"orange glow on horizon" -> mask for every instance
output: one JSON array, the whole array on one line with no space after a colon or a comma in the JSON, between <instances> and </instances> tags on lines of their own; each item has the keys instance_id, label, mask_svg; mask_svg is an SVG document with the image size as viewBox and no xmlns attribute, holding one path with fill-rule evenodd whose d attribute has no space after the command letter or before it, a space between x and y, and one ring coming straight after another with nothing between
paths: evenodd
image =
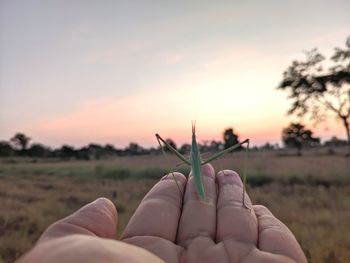
<instances>
[{"instance_id":1,"label":"orange glow on horizon","mask_svg":"<svg viewBox=\"0 0 350 263\"><path fill-rule=\"evenodd\" d=\"M158 111L157 107L163 107L168 102L164 99L149 105L145 93L137 97L125 97L121 99L108 99L89 102L84 104L77 110L54 120L39 123L34 127L28 128L33 135L44 142L55 142L57 146L63 143L81 146L92 142L104 144L111 143L119 147L124 147L130 142L136 142L143 146L158 146L153 134L158 133L163 137L173 139L177 145L191 142L191 119L183 117L192 114L184 108L180 115L178 111ZM273 113L269 110L258 119L252 118L235 118L222 114L223 118L218 118L220 110L210 115L209 111L204 118L196 119L197 131L197 140L201 142L211 140L221 140L224 129L232 127L242 140L249 137L252 145L260 145L266 142L275 143L280 141L282 128L289 124L289 120L282 113L277 112ZM320 136L329 134L319 128L316 135ZM342 135L341 127L335 126L337 135ZM330 134L334 134L334 128Z\"/></svg>"}]
</instances>

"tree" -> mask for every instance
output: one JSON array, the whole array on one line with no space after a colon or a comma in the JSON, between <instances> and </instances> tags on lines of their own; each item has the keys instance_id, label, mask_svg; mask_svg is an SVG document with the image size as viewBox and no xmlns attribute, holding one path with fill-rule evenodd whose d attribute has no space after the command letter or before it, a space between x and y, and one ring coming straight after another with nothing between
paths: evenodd
<instances>
[{"instance_id":1,"label":"tree","mask_svg":"<svg viewBox=\"0 0 350 263\"><path fill-rule=\"evenodd\" d=\"M125 153L128 155L141 155L143 152L143 148L136 143L131 142L127 148L126 146Z\"/></svg>"},{"instance_id":2,"label":"tree","mask_svg":"<svg viewBox=\"0 0 350 263\"><path fill-rule=\"evenodd\" d=\"M81 149L76 150L76 155L77 159L82 160L89 160L93 157L90 154L90 152L88 148L88 147L84 146L86 147L79 148Z\"/></svg>"},{"instance_id":3,"label":"tree","mask_svg":"<svg viewBox=\"0 0 350 263\"><path fill-rule=\"evenodd\" d=\"M213 152L218 152L222 150L223 150L223 143L219 141L212 140L210 143L210 151Z\"/></svg>"},{"instance_id":4,"label":"tree","mask_svg":"<svg viewBox=\"0 0 350 263\"><path fill-rule=\"evenodd\" d=\"M87 148L88 151L91 157L98 160L99 159L102 157L104 149L101 145L96 144L92 143L90 143Z\"/></svg>"},{"instance_id":5,"label":"tree","mask_svg":"<svg viewBox=\"0 0 350 263\"><path fill-rule=\"evenodd\" d=\"M16 133L10 140L14 145L16 147L22 152L24 152L26 150L30 140L31 139L24 134L22 133Z\"/></svg>"},{"instance_id":6,"label":"tree","mask_svg":"<svg viewBox=\"0 0 350 263\"><path fill-rule=\"evenodd\" d=\"M14 154L14 150L11 145L11 144L6 141L0 141L0 156L3 157L8 157L13 155Z\"/></svg>"},{"instance_id":7,"label":"tree","mask_svg":"<svg viewBox=\"0 0 350 263\"><path fill-rule=\"evenodd\" d=\"M347 141L336 138L338 137L333 136L332 138L327 141L324 142L324 146L329 147L338 147L345 146L347 145Z\"/></svg>"},{"instance_id":8,"label":"tree","mask_svg":"<svg viewBox=\"0 0 350 263\"><path fill-rule=\"evenodd\" d=\"M235 134L233 129L231 128L229 128L225 130L223 135L224 143L224 148L226 149L234 145L239 143L238 136L239 135ZM241 147L237 148L239 149L243 148Z\"/></svg>"},{"instance_id":9,"label":"tree","mask_svg":"<svg viewBox=\"0 0 350 263\"><path fill-rule=\"evenodd\" d=\"M259 147L260 150L265 151L271 151L275 150L275 146L274 145L269 143L270 142L266 142L265 144Z\"/></svg>"},{"instance_id":10,"label":"tree","mask_svg":"<svg viewBox=\"0 0 350 263\"><path fill-rule=\"evenodd\" d=\"M182 154L189 154L191 150L191 145L186 143L184 144L180 147L179 152Z\"/></svg>"},{"instance_id":11,"label":"tree","mask_svg":"<svg viewBox=\"0 0 350 263\"><path fill-rule=\"evenodd\" d=\"M313 137L313 132L310 130L306 129L304 125L297 123L291 123L288 127L283 129L282 134L282 140L284 143L286 147L297 148L297 154L301 156L301 152L302 148L319 146L320 144L320 139L316 137Z\"/></svg>"},{"instance_id":12,"label":"tree","mask_svg":"<svg viewBox=\"0 0 350 263\"><path fill-rule=\"evenodd\" d=\"M29 156L34 157L49 157L51 153L51 150L47 147L43 145L38 143L35 143L31 145L27 151Z\"/></svg>"},{"instance_id":13,"label":"tree","mask_svg":"<svg viewBox=\"0 0 350 263\"><path fill-rule=\"evenodd\" d=\"M114 146L110 144L106 144L103 149L104 153L107 155L116 155L117 151Z\"/></svg>"},{"instance_id":14,"label":"tree","mask_svg":"<svg viewBox=\"0 0 350 263\"><path fill-rule=\"evenodd\" d=\"M165 140L167 143L175 149L177 149L177 147L175 143L172 139L169 138ZM165 152L174 153L172 152L165 146L163 146L163 149Z\"/></svg>"},{"instance_id":15,"label":"tree","mask_svg":"<svg viewBox=\"0 0 350 263\"><path fill-rule=\"evenodd\" d=\"M211 152L213 153L218 152L222 150L223 150L223 143L219 141L211 140L212 141L206 140L197 146L201 147L200 148L200 151L203 153L207 153Z\"/></svg>"},{"instance_id":16,"label":"tree","mask_svg":"<svg viewBox=\"0 0 350 263\"><path fill-rule=\"evenodd\" d=\"M58 151L59 157L63 158L64 159L69 159L75 157L76 157L76 152L74 148L74 147L67 145L63 145Z\"/></svg>"},{"instance_id":17,"label":"tree","mask_svg":"<svg viewBox=\"0 0 350 263\"><path fill-rule=\"evenodd\" d=\"M287 114L295 114L300 117L306 115L317 123L326 120L329 115L333 115L337 119L341 121L346 132L347 139L350 155L350 63L350 37L349 35L344 49L335 47L333 56L327 60L316 48L306 53L306 59L303 61L294 60L283 74L283 79L277 89L285 90L289 92L289 97L292 101L292 105ZM324 62L332 66L325 71Z\"/></svg>"}]
</instances>

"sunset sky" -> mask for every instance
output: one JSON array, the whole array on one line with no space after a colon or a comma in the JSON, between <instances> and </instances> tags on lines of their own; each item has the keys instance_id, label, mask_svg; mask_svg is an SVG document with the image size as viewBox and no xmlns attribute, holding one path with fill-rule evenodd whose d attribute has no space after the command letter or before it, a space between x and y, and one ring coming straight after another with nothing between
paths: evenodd
<instances>
[{"instance_id":1,"label":"sunset sky","mask_svg":"<svg viewBox=\"0 0 350 263\"><path fill-rule=\"evenodd\" d=\"M322 1L157 1L33 1L1 0L0 5L0 140L8 140L16 132L23 132L32 138L33 142L39 142L55 147L67 143L78 147L90 142L111 143L118 147L124 147L131 141L147 146L156 145L155 132L173 139L179 144L190 141L191 120L196 120L199 140L221 139L223 130L228 127L234 127L241 139L250 138L255 146L267 142L280 142L281 130L294 118L284 115L290 105L286 93L276 90L283 72L293 59L303 57L303 51L317 47L328 57L335 46L344 46L345 40L350 33L350 2L346 0ZM341 125L330 118L327 122L315 127L315 133L324 139L334 135L346 137ZM304 121L311 128L311 122Z\"/></svg>"}]
</instances>

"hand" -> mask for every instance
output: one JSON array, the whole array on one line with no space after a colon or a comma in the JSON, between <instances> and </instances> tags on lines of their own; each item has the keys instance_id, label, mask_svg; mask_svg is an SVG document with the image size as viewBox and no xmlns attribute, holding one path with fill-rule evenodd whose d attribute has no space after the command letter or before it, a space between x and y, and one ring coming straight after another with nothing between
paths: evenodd
<instances>
[{"instance_id":1,"label":"hand","mask_svg":"<svg viewBox=\"0 0 350 263\"><path fill-rule=\"evenodd\" d=\"M236 262L253 263L264 262L303 263L307 261L296 239L287 227L272 215L268 209L262 206L253 206L247 194L245 201L250 210L242 206L242 199L243 185L239 176L232 171L227 170L216 175L211 165L203 165L202 171L207 197L206 203L200 200L194 189L194 182L191 176L186 184L186 179L182 174L173 173L181 190L185 194L183 202L179 189L171 175L164 177L145 197L128 224L122 237L123 241L146 249L157 255L165 261L173 263L180 262L219 262L223 263Z\"/></svg>"},{"instance_id":2,"label":"hand","mask_svg":"<svg viewBox=\"0 0 350 263\"><path fill-rule=\"evenodd\" d=\"M126 228L122 238L123 242L111 240L115 235L117 220L117 214L112 203L106 199L100 199L82 208L72 215L50 226L44 233L33 250L23 257L19 262L163 262L148 251L168 262L307 262L299 245L290 231L263 206L252 206L248 196L246 196L246 205L252 209L242 207L241 199L243 186L239 176L231 171L220 172L215 178L214 169L209 165L204 165L202 169L207 197L206 202L200 201L194 189L194 184L192 178L187 181L185 177L178 173L173 173L179 185L174 182L173 176L169 175L163 178L145 197ZM185 194L183 203L178 186Z\"/></svg>"}]
</instances>

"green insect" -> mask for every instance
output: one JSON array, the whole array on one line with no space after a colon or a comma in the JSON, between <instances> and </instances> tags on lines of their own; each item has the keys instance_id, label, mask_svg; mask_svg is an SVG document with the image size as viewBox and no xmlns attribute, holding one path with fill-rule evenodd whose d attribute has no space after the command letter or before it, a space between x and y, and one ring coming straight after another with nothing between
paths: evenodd
<instances>
[{"instance_id":1,"label":"green insect","mask_svg":"<svg viewBox=\"0 0 350 263\"><path fill-rule=\"evenodd\" d=\"M219 158L225 154L230 152L236 149L244 144L247 144L246 150L248 151L249 147L249 138L239 143L219 152L214 154L208 158L202 161L202 159L197 142L196 137L195 123L192 123L192 139L190 155L189 160L174 148L165 140L158 134L155 135L160 146L164 154L163 146L162 148L161 142L172 152L185 164L191 167L192 175L194 179L196 191L201 199L201 200L205 201L206 197L201 170L201 166ZM244 207L247 207L245 203L245 196L246 174L244 170L243 175L243 184L244 182L243 192L242 203Z\"/></svg>"}]
</instances>

